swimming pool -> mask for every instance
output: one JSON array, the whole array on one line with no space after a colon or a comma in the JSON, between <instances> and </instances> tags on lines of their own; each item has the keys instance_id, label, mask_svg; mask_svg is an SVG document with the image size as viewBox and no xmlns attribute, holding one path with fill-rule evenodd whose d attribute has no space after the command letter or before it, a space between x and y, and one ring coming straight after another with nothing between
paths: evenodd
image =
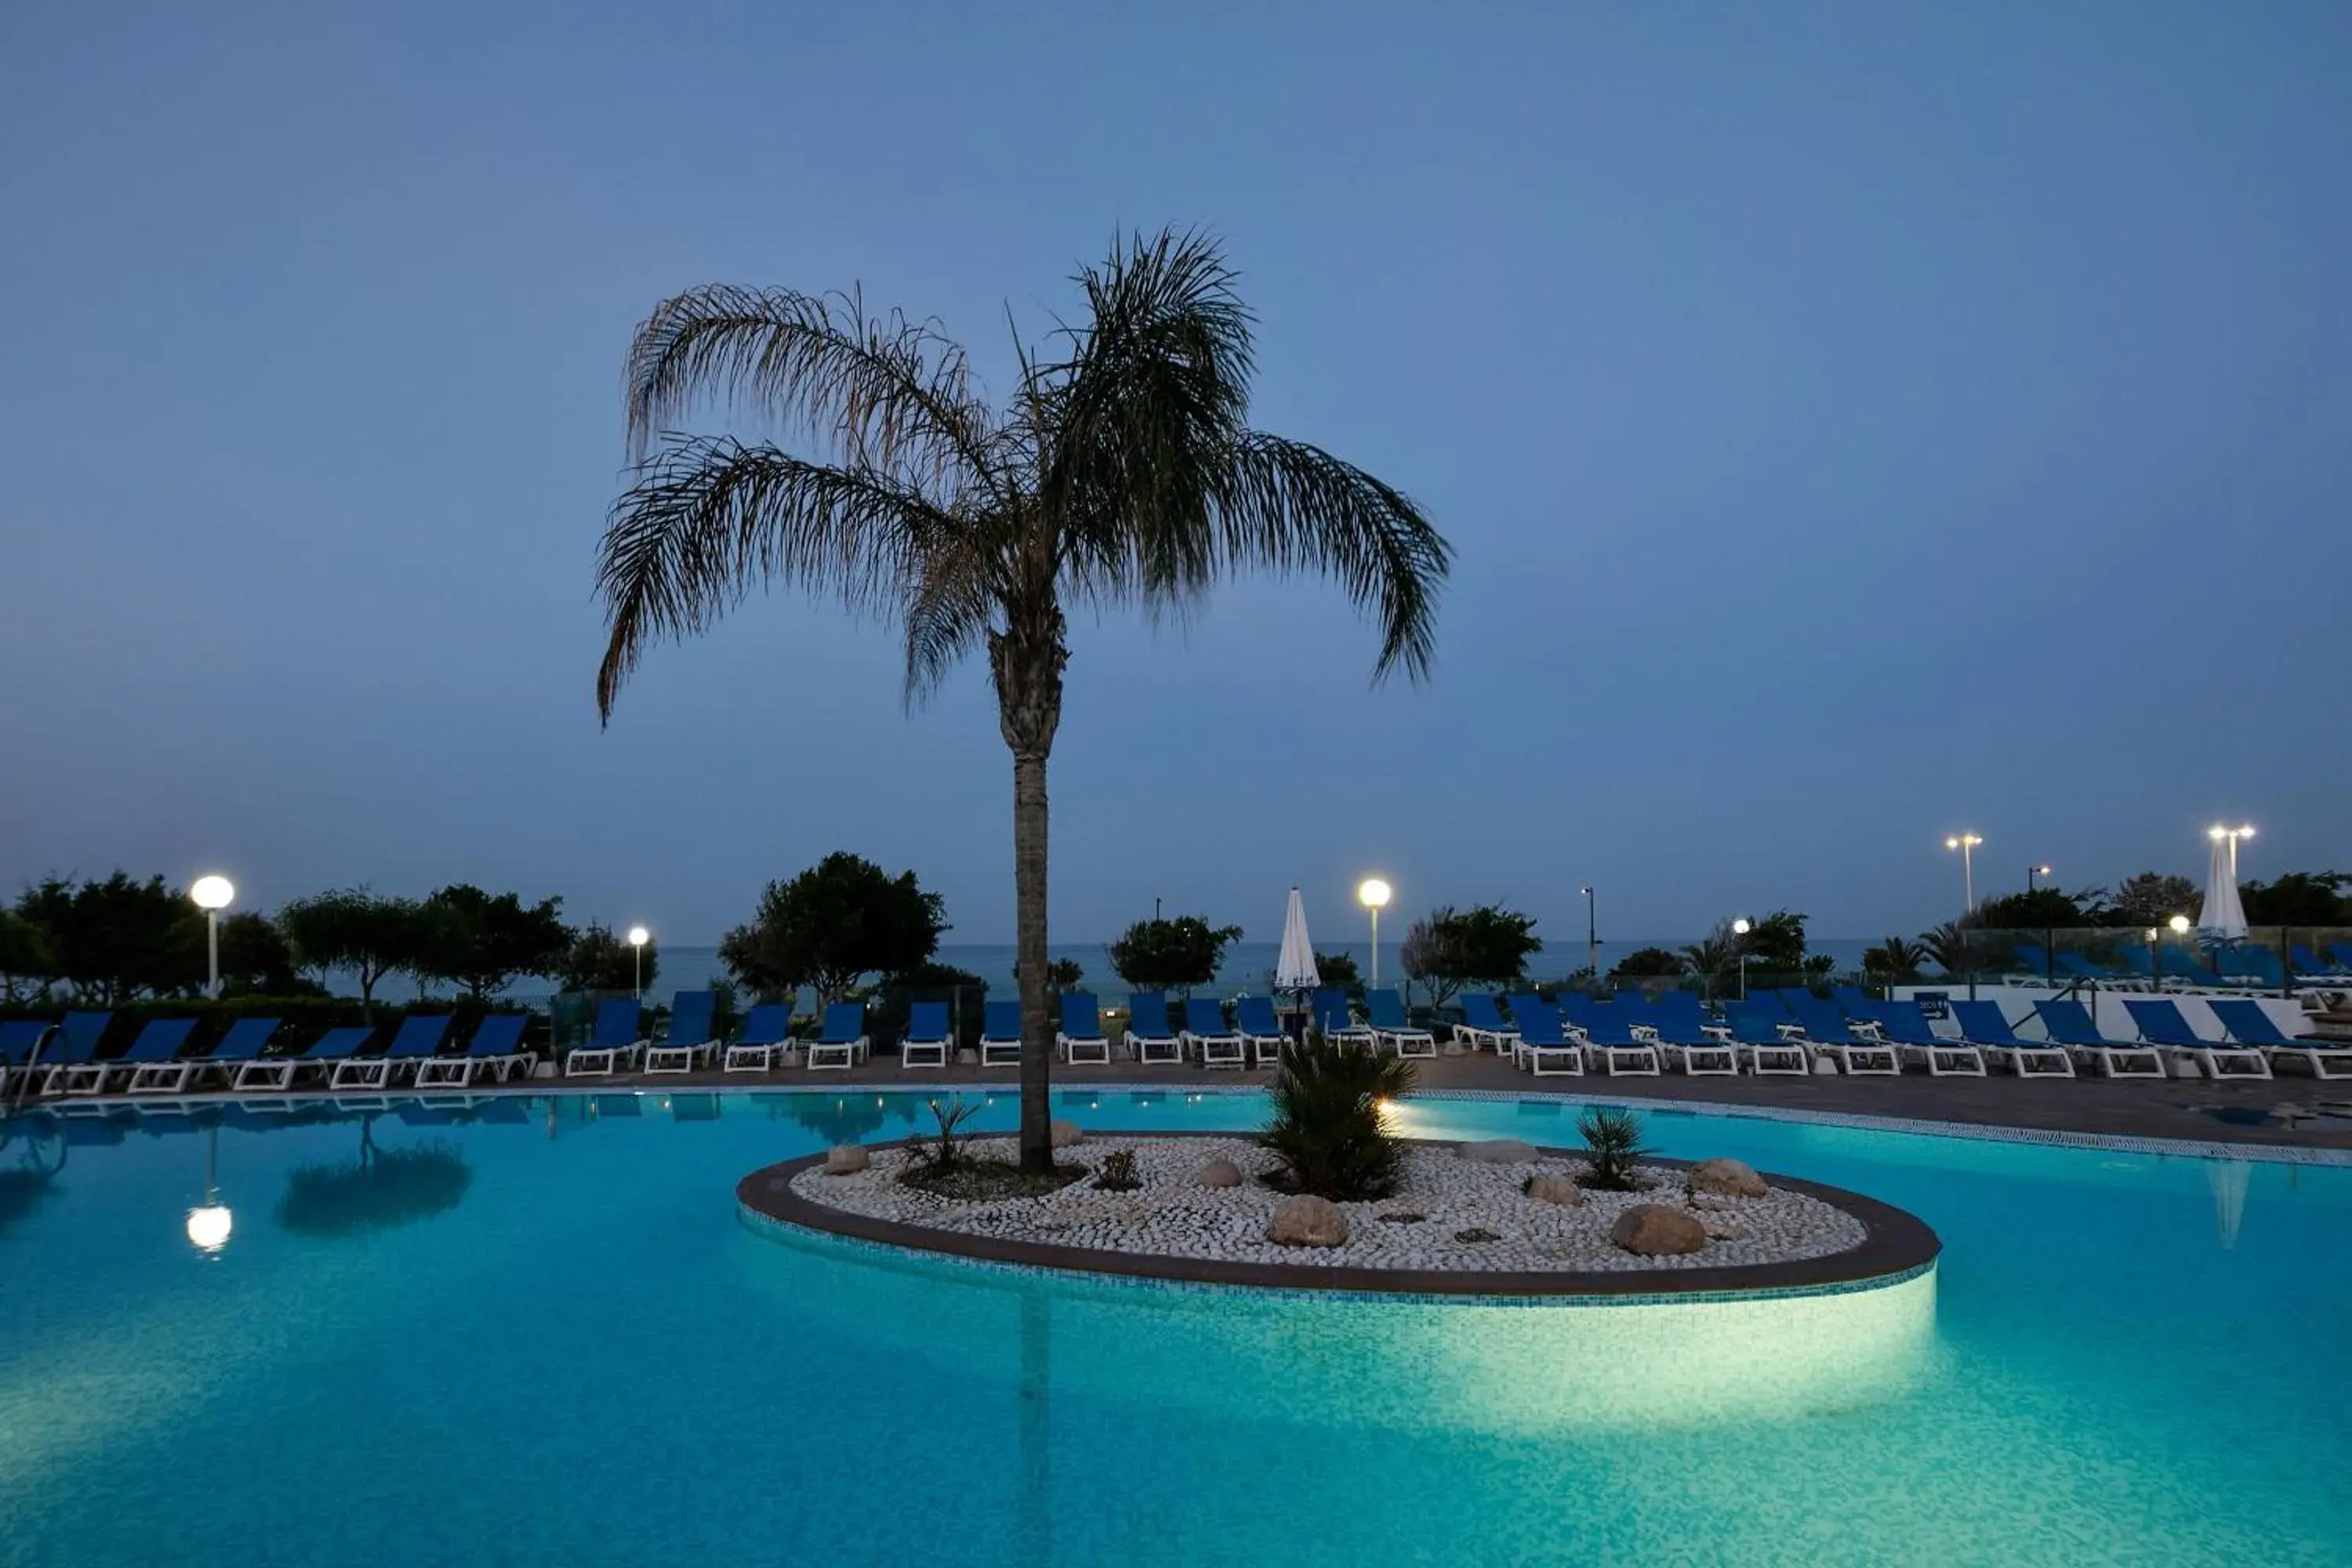
<instances>
[{"instance_id":1,"label":"swimming pool","mask_svg":"<svg viewBox=\"0 0 2352 1568\"><path fill-rule=\"evenodd\" d=\"M1939 1271L1866 1320L1806 1318L1807 1303L1754 1303L1744 1321L1691 1307L1548 1309L1278 1299L1057 1281L779 1241L738 1223L731 1188L747 1170L850 1136L898 1136L921 1110L911 1096L768 1094L539 1098L464 1123L416 1110L302 1125L278 1112L232 1117L213 1131L159 1117L11 1123L0 1180L0 1564L932 1562L988 1563L1714 1561L2340 1563L2352 1558L2352 1169L2231 1162L1675 1113L1648 1119L1660 1153L1718 1155L1865 1192L1920 1214L1946 1243ZM1261 1096L1114 1090L1063 1096L1080 1121L1139 1129L1254 1127ZM1414 1133L1575 1141L1559 1101L1440 1100L1407 1107ZM205 1202L207 1153L232 1235L216 1254L190 1246L186 1214ZM983 1125L1011 1127L1015 1105L1000 1095Z\"/></svg>"}]
</instances>

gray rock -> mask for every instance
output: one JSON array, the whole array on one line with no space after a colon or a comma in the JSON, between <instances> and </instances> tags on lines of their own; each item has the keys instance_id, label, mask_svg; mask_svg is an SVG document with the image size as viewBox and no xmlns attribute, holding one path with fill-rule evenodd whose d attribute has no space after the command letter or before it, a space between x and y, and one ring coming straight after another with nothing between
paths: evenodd
<instances>
[{"instance_id":1,"label":"gray rock","mask_svg":"<svg viewBox=\"0 0 2352 1568\"><path fill-rule=\"evenodd\" d=\"M1298 1194L1286 1199L1276 1208L1268 1226L1267 1239L1277 1246L1335 1247L1344 1245L1349 1237L1349 1225L1345 1215L1331 1201L1311 1194Z\"/></svg>"},{"instance_id":2,"label":"gray rock","mask_svg":"<svg viewBox=\"0 0 2352 1568\"><path fill-rule=\"evenodd\" d=\"M1074 1146L1084 1142L1086 1136L1084 1131L1076 1123L1067 1120L1055 1119L1050 1122L1050 1140L1052 1147L1057 1149Z\"/></svg>"},{"instance_id":3,"label":"gray rock","mask_svg":"<svg viewBox=\"0 0 2352 1568\"><path fill-rule=\"evenodd\" d=\"M1464 1143L1458 1152L1464 1160L1479 1163L1502 1164L1529 1163L1538 1158L1535 1147L1523 1140L1505 1138Z\"/></svg>"},{"instance_id":4,"label":"gray rock","mask_svg":"<svg viewBox=\"0 0 2352 1568\"><path fill-rule=\"evenodd\" d=\"M1197 1174L1197 1182L1201 1186L1214 1188L1228 1188L1239 1186L1244 1177L1236 1163L1231 1160L1220 1158L1211 1160L1202 1165Z\"/></svg>"},{"instance_id":5,"label":"gray rock","mask_svg":"<svg viewBox=\"0 0 2352 1568\"><path fill-rule=\"evenodd\" d=\"M1738 1197L1762 1197L1769 1190L1760 1176L1748 1165L1735 1159L1714 1158L1700 1162L1690 1170L1686 1183L1687 1190L1694 1194L1709 1193Z\"/></svg>"},{"instance_id":6,"label":"gray rock","mask_svg":"<svg viewBox=\"0 0 2352 1568\"><path fill-rule=\"evenodd\" d=\"M1538 1175L1530 1179L1525 1189L1527 1196L1535 1201L1571 1207L1581 1207L1584 1202L1584 1192L1572 1178L1565 1175Z\"/></svg>"},{"instance_id":7,"label":"gray rock","mask_svg":"<svg viewBox=\"0 0 2352 1568\"><path fill-rule=\"evenodd\" d=\"M866 1170L870 1164L870 1154L864 1145L853 1142L834 1145L826 1154L824 1169L827 1175L843 1175Z\"/></svg>"},{"instance_id":8,"label":"gray rock","mask_svg":"<svg viewBox=\"0 0 2352 1568\"><path fill-rule=\"evenodd\" d=\"M1611 1241L1620 1248L1641 1256L1685 1255L1702 1250L1707 1238L1702 1221L1684 1209L1659 1205L1636 1205L1622 1211L1612 1227Z\"/></svg>"}]
</instances>

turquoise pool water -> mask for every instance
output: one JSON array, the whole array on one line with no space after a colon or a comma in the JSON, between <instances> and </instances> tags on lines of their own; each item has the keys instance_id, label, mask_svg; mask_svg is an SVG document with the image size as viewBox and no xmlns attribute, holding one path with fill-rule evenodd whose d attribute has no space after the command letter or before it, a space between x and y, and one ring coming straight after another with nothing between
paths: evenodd
<instances>
[{"instance_id":1,"label":"turquoise pool water","mask_svg":"<svg viewBox=\"0 0 2352 1568\"><path fill-rule=\"evenodd\" d=\"M780 1095L534 1100L469 1123L400 1112L297 1126L236 1116L210 1133L178 1118L16 1121L0 1136L0 1564L1087 1563L2338 1563L2352 1561L2352 1173L1682 1115L1651 1117L1652 1142L1672 1156L1723 1155L1867 1192L1921 1214L1946 1241L1939 1274L1868 1306L1534 1310L1225 1297L1034 1279L777 1242L738 1223L731 1186L748 1169L849 1136L902 1132L920 1107L898 1097ZM1261 1099L1116 1090L1073 1100L1079 1119L1140 1129L1255 1126ZM1433 1100L1407 1108L1415 1132L1574 1141L1559 1103ZM208 1146L231 1238L209 1256L190 1246L186 1213L205 1202Z\"/></svg>"}]
</instances>

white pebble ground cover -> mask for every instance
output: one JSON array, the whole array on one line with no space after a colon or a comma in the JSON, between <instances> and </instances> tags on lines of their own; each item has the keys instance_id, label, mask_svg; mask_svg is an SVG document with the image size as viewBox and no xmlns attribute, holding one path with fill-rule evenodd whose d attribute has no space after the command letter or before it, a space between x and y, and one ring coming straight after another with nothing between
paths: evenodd
<instances>
[{"instance_id":1,"label":"white pebble ground cover","mask_svg":"<svg viewBox=\"0 0 2352 1568\"><path fill-rule=\"evenodd\" d=\"M1827 1256L1858 1247L1867 1235L1861 1220L1820 1199L1776 1187L1756 1199L1701 1194L1686 1200L1682 1169L1642 1166L1648 1188L1633 1194L1585 1190L1580 1206L1529 1199L1521 1187L1534 1174L1580 1174L1581 1161L1549 1155L1514 1164L1465 1161L1449 1144L1412 1146L1398 1192L1386 1199L1339 1205L1349 1222L1349 1239L1339 1247L1286 1247L1266 1240L1269 1219L1285 1196L1256 1179L1273 1166L1268 1153L1247 1138L1129 1138L1090 1133L1084 1143L1055 1152L1060 1162L1095 1168L1114 1150L1131 1150L1141 1185L1127 1192L1100 1189L1091 1175L1041 1197L963 1202L935 1196L899 1184L903 1150L875 1150L867 1170L832 1177L814 1166L793 1178L797 1196L860 1215L952 1232L1108 1251L1305 1266L1521 1272L1571 1272L1760 1265ZM1637 1257L1610 1241L1611 1226L1624 1208L1644 1203L1688 1206L1707 1228L1708 1242L1696 1254ZM1233 1161L1245 1175L1239 1187L1208 1188L1197 1179L1202 1167L1219 1157ZM1018 1152L1011 1139L976 1139L968 1152L978 1159L1013 1160ZM1487 1232L1494 1239L1457 1239L1463 1232Z\"/></svg>"}]
</instances>

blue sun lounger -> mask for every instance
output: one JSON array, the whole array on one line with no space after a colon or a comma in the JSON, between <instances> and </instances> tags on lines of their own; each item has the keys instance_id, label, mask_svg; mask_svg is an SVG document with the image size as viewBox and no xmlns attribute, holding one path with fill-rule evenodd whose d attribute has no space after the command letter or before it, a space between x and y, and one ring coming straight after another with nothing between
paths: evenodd
<instances>
[{"instance_id":1,"label":"blue sun lounger","mask_svg":"<svg viewBox=\"0 0 2352 1568\"><path fill-rule=\"evenodd\" d=\"M2218 999L2208 1004L2232 1040L2263 1052L2274 1067L2282 1057L2300 1060L2315 1079L2352 1079L2352 1043L2286 1035L2260 1003L2251 999Z\"/></svg>"},{"instance_id":2,"label":"blue sun lounger","mask_svg":"<svg viewBox=\"0 0 2352 1568\"><path fill-rule=\"evenodd\" d=\"M130 1047L118 1058L96 1059L65 1068L64 1093L70 1095L80 1093L102 1094L120 1073L126 1087L144 1067L173 1063L195 1027L194 1019L152 1019L145 1023Z\"/></svg>"},{"instance_id":3,"label":"blue sun lounger","mask_svg":"<svg viewBox=\"0 0 2352 1568\"><path fill-rule=\"evenodd\" d=\"M2043 981L2050 979L2050 955L2042 947L2024 942L2015 942L2011 948L2016 962L2016 972Z\"/></svg>"},{"instance_id":4,"label":"blue sun lounger","mask_svg":"<svg viewBox=\"0 0 2352 1568\"><path fill-rule=\"evenodd\" d=\"M901 1068L929 1067L945 1068L953 1042L949 1004L941 1000L911 1002L907 1027L900 1045Z\"/></svg>"},{"instance_id":5,"label":"blue sun lounger","mask_svg":"<svg viewBox=\"0 0 2352 1568\"><path fill-rule=\"evenodd\" d=\"M186 1092L193 1079L199 1082L208 1075L218 1074L226 1086L240 1064L261 1056L279 1021L272 1016L236 1019L207 1052L142 1064L132 1075L127 1088L132 1095L154 1093L175 1094Z\"/></svg>"},{"instance_id":6,"label":"blue sun lounger","mask_svg":"<svg viewBox=\"0 0 2352 1568\"><path fill-rule=\"evenodd\" d=\"M1181 1037L1184 1049L1205 1068L1243 1068L1245 1062L1246 1049L1244 1035L1225 1024L1222 1006L1214 998L1189 997L1184 1000L1184 1026Z\"/></svg>"},{"instance_id":7,"label":"blue sun lounger","mask_svg":"<svg viewBox=\"0 0 2352 1568\"><path fill-rule=\"evenodd\" d=\"M1512 994L1507 1000L1517 1026L1517 1041L1514 1053L1515 1064L1537 1076L1584 1076L1586 1065L1582 1045L1569 1036L1559 1008L1533 994Z\"/></svg>"},{"instance_id":8,"label":"blue sun lounger","mask_svg":"<svg viewBox=\"0 0 2352 1568\"><path fill-rule=\"evenodd\" d=\"M1235 999L1235 1024L1249 1055L1249 1065L1255 1068L1276 1065L1287 1039L1269 996L1245 995Z\"/></svg>"},{"instance_id":9,"label":"blue sun lounger","mask_svg":"<svg viewBox=\"0 0 2352 1568\"><path fill-rule=\"evenodd\" d=\"M25 1070L28 1079L37 1084L34 1092L44 1095L53 1092L74 1068L87 1068L95 1061L97 1049L113 1016L108 1011L70 1011L46 1038L37 1042L34 1058Z\"/></svg>"},{"instance_id":10,"label":"blue sun lounger","mask_svg":"<svg viewBox=\"0 0 2352 1568\"><path fill-rule=\"evenodd\" d=\"M2196 1033L2173 1001L2161 999L2132 999L2125 1004L2143 1038L2164 1048L2189 1053L2210 1079L2271 1079L2273 1075L2268 1060L2259 1049L2206 1039Z\"/></svg>"},{"instance_id":11,"label":"blue sun lounger","mask_svg":"<svg viewBox=\"0 0 2352 1568\"><path fill-rule=\"evenodd\" d=\"M2103 1077L2164 1079L2168 1073L2159 1052L2153 1046L2106 1039L2099 1030L2086 1008L2079 1001L2053 999L2038 1003L2035 1010L2049 1038L2066 1047L2078 1060L2095 1064Z\"/></svg>"},{"instance_id":12,"label":"blue sun lounger","mask_svg":"<svg viewBox=\"0 0 2352 1568\"><path fill-rule=\"evenodd\" d=\"M641 1009L635 998L610 998L599 1003L588 1041L572 1048L564 1060L564 1076L614 1076L624 1060L634 1069L646 1043L640 1034Z\"/></svg>"},{"instance_id":13,"label":"blue sun lounger","mask_svg":"<svg viewBox=\"0 0 2352 1568\"><path fill-rule=\"evenodd\" d=\"M1648 1007L1645 1024L1671 1065L1678 1066L1686 1076L1738 1076L1738 1049L1719 1028L1709 1025L1698 997L1680 989L1662 993Z\"/></svg>"},{"instance_id":14,"label":"blue sun lounger","mask_svg":"<svg viewBox=\"0 0 2352 1568\"><path fill-rule=\"evenodd\" d=\"M1981 1052L1967 1040L1949 1038L1937 1035L1916 1000L1895 1000L1866 1004L1864 1016L1877 1030L1880 1036L1906 1057L1922 1062L1932 1076L1987 1076L1987 1066Z\"/></svg>"},{"instance_id":15,"label":"blue sun lounger","mask_svg":"<svg viewBox=\"0 0 2352 1568\"><path fill-rule=\"evenodd\" d=\"M1349 1043L1374 1049L1374 1038L1370 1029L1354 1022L1351 1009L1344 992L1335 987L1324 987L1315 992L1311 1003L1311 1014L1315 1028L1329 1043Z\"/></svg>"},{"instance_id":16,"label":"blue sun lounger","mask_svg":"<svg viewBox=\"0 0 2352 1568\"><path fill-rule=\"evenodd\" d=\"M657 1046L647 1042L643 1053L643 1070L649 1075L656 1073L690 1073L698 1067L709 1065L719 1053L719 1045L713 1035L716 999L713 992L707 990L680 991L674 994L665 1041Z\"/></svg>"},{"instance_id":17,"label":"blue sun lounger","mask_svg":"<svg viewBox=\"0 0 2352 1568\"><path fill-rule=\"evenodd\" d=\"M2309 984L2344 978L2340 966L2329 961L2323 960L2305 944L2298 942L2291 945L2290 953L2296 984Z\"/></svg>"},{"instance_id":18,"label":"blue sun lounger","mask_svg":"<svg viewBox=\"0 0 2352 1568\"><path fill-rule=\"evenodd\" d=\"M1111 1058L1108 1039L1101 1023L1098 1000L1091 991L1071 991L1061 995L1061 1024L1056 1037L1056 1048L1066 1063L1074 1065L1082 1059L1107 1066Z\"/></svg>"},{"instance_id":19,"label":"blue sun lounger","mask_svg":"<svg viewBox=\"0 0 2352 1568\"><path fill-rule=\"evenodd\" d=\"M233 1090L240 1093L257 1089L284 1090L293 1088L302 1068L320 1067L324 1077L369 1041L375 1032L370 1026L331 1027L305 1048L276 1056L251 1058L238 1064L232 1084Z\"/></svg>"},{"instance_id":20,"label":"blue sun lounger","mask_svg":"<svg viewBox=\"0 0 2352 1568\"><path fill-rule=\"evenodd\" d=\"M1017 999L988 999L983 1005L983 1025L979 1043L979 1058L981 1067L1018 1066L1022 1058L1024 1035L1021 1005Z\"/></svg>"},{"instance_id":21,"label":"blue sun lounger","mask_svg":"<svg viewBox=\"0 0 2352 1568\"><path fill-rule=\"evenodd\" d=\"M491 1014L481 1018L462 1054L439 1054L418 1064L413 1086L420 1089L448 1087L469 1088L479 1075L488 1072L503 1083L518 1068L527 1070L536 1058L519 1046L529 1019L520 1014Z\"/></svg>"},{"instance_id":22,"label":"blue sun lounger","mask_svg":"<svg viewBox=\"0 0 2352 1568\"><path fill-rule=\"evenodd\" d=\"M805 1065L811 1071L832 1068L846 1071L870 1055L870 1042L865 1027L865 1005L861 1002L841 1002L827 1005L821 1018L819 1035L806 1046Z\"/></svg>"},{"instance_id":23,"label":"blue sun lounger","mask_svg":"<svg viewBox=\"0 0 2352 1568\"><path fill-rule=\"evenodd\" d=\"M0 1092L4 1092L15 1073L28 1070L27 1066L54 1026L46 1020L14 1020L0 1024Z\"/></svg>"},{"instance_id":24,"label":"blue sun lounger","mask_svg":"<svg viewBox=\"0 0 2352 1568\"><path fill-rule=\"evenodd\" d=\"M1809 1046L1784 1034L1781 1026L1790 1022L1779 998L1728 1001L1724 1004L1725 1031L1739 1051L1746 1053L1750 1071L1757 1075L1777 1074L1805 1075L1812 1070Z\"/></svg>"},{"instance_id":25,"label":"blue sun lounger","mask_svg":"<svg viewBox=\"0 0 2352 1568\"><path fill-rule=\"evenodd\" d=\"M1171 1027L1168 1003L1163 991L1130 992L1129 1001L1128 1043L1136 1062L1148 1065L1157 1062L1181 1064L1185 1053L1178 1032Z\"/></svg>"},{"instance_id":26,"label":"blue sun lounger","mask_svg":"<svg viewBox=\"0 0 2352 1568\"><path fill-rule=\"evenodd\" d=\"M412 1015L404 1019L383 1053L353 1056L334 1063L329 1079L330 1089L351 1088L380 1090L390 1088L437 1053L452 1017L448 1014Z\"/></svg>"},{"instance_id":27,"label":"blue sun lounger","mask_svg":"<svg viewBox=\"0 0 2352 1568\"><path fill-rule=\"evenodd\" d=\"M1503 1016L1496 996L1488 994L1465 992L1459 999L1465 1019L1452 1026L1454 1040L1466 1046L1472 1051L1489 1047L1501 1056L1512 1055L1518 1037L1516 1030Z\"/></svg>"},{"instance_id":28,"label":"blue sun lounger","mask_svg":"<svg viewBox=\"0 0 2352 1568\"><path fill-rule=\"evenodd\" d=\"M1884 1039L1863 1039L1853 1035L1843 1014L1832 1004L1808 996L1801 1004L1790 1000L1790 1005L1809 1044L1836 1061L1846 1075L1898 1075L1901 1070L1900 1056L1895 1046Z\"/></svg>"},{"instance_id":29,"label":"blue sun lounger","mask_svg":"<svg viewBox=\"0 0 2352 1568\"><path fill-rule=\"evenodd\" d=\"M1981 1053L1990 1065L2005 1068L2017 1077L2075 1077L2072 1058L2063 1047L2049 1040L2028 1040L2017 1036L1998 1003L1988 1000L1957 1000L1949 1004L1961 1029L1961 1037Z\"/></svg>"},{"instance_id":30,"label":"blue sun lounger","mask_svg":"<svg viewBox=\"0 0 2352 1568\"><path fill-rule=\"evenodd\" d=\"M1393 1049L1400 1058L1434 1058L1438 1054L1434 1037L1430 1031L1412 1026L1399 993L1393 989L1367 990L1364 997L1368 1016L1368 1025L1375 1048Z\"/></svg>"},{"instance_id":31,"label":"blue sun lounger","mask_svg":"<svg viewBox=\"0 0 2352 1568\"><path fill-rule=\"evenodd\" d=\"M775 1054L790 1040L791 1004L768 1003L752 1005L736 1038L727 1046L722 1061L723 1071L769 1071L773 1068Z\"/></svg>"},{"instance_id":32,"label":"blue sun lounger","mask_svg":"<svg viewBox=\"0 0 2352 1568\"><path fill-rule=\"evenodd\" d=\"M2110 983L2118 978L2117 973L2106 965L2096 963L2077 953L2061 951L2054 956L2058 975L2053 977L2095 982Z\"/></svg>"},{"instance_id":33,"label":"blue sun lounger","mask_svg":"<svg viewBox=\"0 0 2352 1568\"><path fill-rule=\"evenodd\" d=\"M1581 1026L1588 1050L1597 1056L1603 1071L1610 1076L1632 1075L1660 1076L1663 1067L1656 1043L1636 1037L1630 1017L1633 1005L1622 1003L1595 1003L1588 1008Z\"/></svg>"}]
</instances>

